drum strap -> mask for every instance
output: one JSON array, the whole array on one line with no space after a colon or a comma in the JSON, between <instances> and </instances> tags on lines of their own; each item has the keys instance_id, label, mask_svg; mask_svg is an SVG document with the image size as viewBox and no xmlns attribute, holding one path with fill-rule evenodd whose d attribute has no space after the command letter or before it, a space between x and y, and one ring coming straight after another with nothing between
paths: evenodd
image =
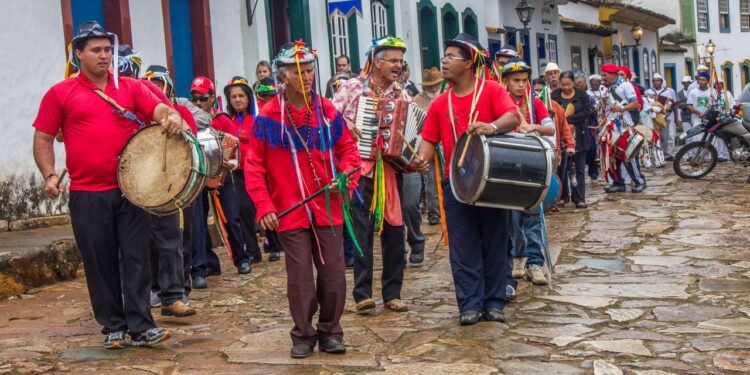
<instances>
[{"instance_id":1,"label":"drum strap","mask_svg":"<svg viewBox=\"0 0 750 375\"><path fill-rule=\"evenodd\" d=\"M114 107L117 109L112 112L118 113L122 117L135 122L139 125L140 128L147 126L141 121L131 112L117 103L116 101L99 89L92 89L95 93Z\"/></svg>"}]
</instances>

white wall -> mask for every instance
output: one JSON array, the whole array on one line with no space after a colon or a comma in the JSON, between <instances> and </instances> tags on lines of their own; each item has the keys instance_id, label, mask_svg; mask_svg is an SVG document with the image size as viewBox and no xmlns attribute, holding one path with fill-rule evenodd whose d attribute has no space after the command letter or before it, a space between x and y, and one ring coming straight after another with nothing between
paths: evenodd
<instances>
[{"instance_id":1,"label":"white wall","mask_svg":"<svg viewBox=\"0 0 750 375\"><path fill-rule=\"evenodd\" d=\"M242 29L248 27L245 14L240 7L240 1L224 0L211 0L210 5L210 11L215 84L218 93L223 92L223 87L234 75L245 75L245 64L242 45ZM255 75L245 76L251 83L255 81ZM225 99L222 103L228 103Z\"/></svg>"},{"instance_id":2,"label":"white wall","mask_svg":"<svg viewBox=\"0 0 750 375\"><path fill-rule=\"evenodd\" d=\"M163 17L161 2L160 0L129 0L131 24L131 31L133 42L133 48L139 52L144 63L143 70L150 65L158 65L167 66Z\"/></svg>"},{"instance_id":3,"label":"white wall","mask_svg":"<svg viewBox=\"0 0 750 375\"><path fill-rule=\"evenodd\" d=\"M42 96L53 85L63 80L66 58L60 2L55 0L21 1L5 1L0 16L0 45L5 51L4 67L0 71L0 81L4 82L5 92L0 97L0 118L3 128L3 134L0 138L0 213L0 220L4 220L59 213L65 210L65 201L60 199L53 201L44 198L41 190L42 178L33 160L32 143L34 132L32 124L37 114ZM59 174L65 164L65 154L62 144L55 143L56 168Z\"/></svg>"}]
</instances>

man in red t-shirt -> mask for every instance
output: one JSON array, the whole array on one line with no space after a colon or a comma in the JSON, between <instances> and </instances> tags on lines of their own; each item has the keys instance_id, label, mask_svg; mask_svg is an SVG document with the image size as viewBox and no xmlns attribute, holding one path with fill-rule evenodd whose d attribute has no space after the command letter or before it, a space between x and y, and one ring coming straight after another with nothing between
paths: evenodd
<instances>
[{"instance_id":1,"label":"man in red t-shirt","mask_svg":"<svg viewBox=\"0 0 750 375\"><path fill-rule=\"evenodd\" d=\"M150 345L169 339L169 331L156 327L150 311L149 299L150 285L149 248L150 234L148 213L128 201L118 187L116 172L118 155L128 140L139 127L132 114L142 114L146 119L160 121L168 134L175 135L187 129L179 113L169 106L161 102L140 83L133 79L122 77L118 78L109 72L116 36L107 32L94 20L81 25L72 43L75 60L80 69L79 75L57 84L47 91L41 102L39 111L33 125L36 129L34 136L34 158L45 180L44 191L49 198L56 198L62 190L54 168L55 160L53 145L55 135L61 128L65 139L66 163L71 177L69 209L75 238L82 257L90 297L95 317L106 337L103 343L106 348L123 348L125 343L125 333L129 332L133 345ZM100 90L131 113L116 113L112 105L100 97L94 90ZM121 275L121 271L127 272L127 276Z\"/></svg>"},{"instance_id":2,"label":"man in red t-shirt","mask_svg":"<svg viewBox=\"0 0 750 375\"><path fill-rule=\"evenodd\" d=\"M233 262L238 269L238 274L246 274L251 273L250 256L246 248L240 220L239 193L228 175L222 186L212 191L208 189L197 201L201 207L196 209L193 267L192 274L194 288L207 288L206 277L210 274L221 273L219 260L206 239L207 232L208 198L213 199L215 206L217 199L227 221L223 223L226 233L228 242L226 245L232 254ZM216 99L214 83L208 77L196 77L190 86L191 101L203 111L209 114L212 119L212 127L216 130L227 133L233 136L237 134L234 128L234 123L226 113L214 111L213 104Z\"/></svg>"},{"instance_id":3,"label":"man in red t-shirt","mask_svg":"<svg viewBox=\"0 0 750 375\"><path fill-rule=\"evenodd\" d=\"M460 316L459 321L461 325L475 324L483 318L490 321L504 321L503 310L506 300L509 211L460 203L453 194L448 180L451 157L457 157L454 151L456 140L465 132L476 136L506 133L514 130L519 123L516 107L506 90L494 81L482 80L475 86L475 69L484 69L485 49L472 37L462 32L455 40L445 41L446 48L442 61L442 76L452 84L452 88L437 97L429 107L418 152L423 161L418 166L422 170L427 170L427 161L433 160L438 143L442 143L445 154L446 175L442 182L450 252L450 258ZM478 114L476 121L469 123L473 103Z\"/></svg>"}]
</instances>

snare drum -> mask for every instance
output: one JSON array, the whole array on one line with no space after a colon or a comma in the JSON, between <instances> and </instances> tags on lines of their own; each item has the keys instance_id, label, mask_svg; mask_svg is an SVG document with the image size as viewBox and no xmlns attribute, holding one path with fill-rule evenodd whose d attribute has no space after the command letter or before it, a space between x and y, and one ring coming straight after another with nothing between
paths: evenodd
<instances>
[{"instance_id":1,"label":"snare drum","mask_svg":"<svg viewBox=\"0 0 750 375\"><path fill-rule=\"evenodd\" d=\"M206 184L207 188L215 189L223 186L224 182L229 171L234 170L238 165L238 154L237 150L239 142L238 138L230 134L222 132L216 132L221 136L222 152L223 156L219 174L215 177L209 178Z\"/></svg>"},{"instance_id":2,"label":"snare drum","mask_svg":"<svg viewBox=\"0 0 750 375\"><path fill-rule=\"evenodd\" d=\"M625 162L629 161L632 157L637 155L646 140L641 133L637 131L632 127L625 129L619 137L614 138L613 146L613 152L615 157Z\"/></svg>"},{"instance_id":3,"label":"snare drum","mask_svg":"<svg viewBox=\"0 0 750 375\"><path fill-rule=\"evenodd\" d=\"M152 125L137 131L128 141L119 155L117 175L119 186L125 197L134 204L153 214L163 216L175 213L180 209L191 205L205 186L207 169L206 159L198 139L189 132L185 132L165 138L160 125ZM166 170L163 169L165 140L166 142Z\"/></svg>"},{"instance_id":4,"label":"snare drum","mask_svg":"<svg viewBox=\"0 0 750 375\"><path fill-rule=\"evenodd\" d=\"M469 137L465 134L460 137L455 147L455 152L451 162L450 175L451 189L457 200L466 204L505 209L538 211L538 207L543 201L550 185L555 165L555 151L551 143L538 136L526 134L510 133L505 135L489 136L480 135L471 137L466 154L463 168L458 168L459 155Z\"/></svg>"},{"instance_id":5,"label":"snare drum","mask_svg":"<svg viewBox=\"0 0 750 375\"><path fill-rule=\"evenodd\" d=\"M201 146L207 162L207 178L211 179L219 176L223 160L222 133L212 128L206 128L197 130L197 138Z\"/></svg>"}]
</instances>

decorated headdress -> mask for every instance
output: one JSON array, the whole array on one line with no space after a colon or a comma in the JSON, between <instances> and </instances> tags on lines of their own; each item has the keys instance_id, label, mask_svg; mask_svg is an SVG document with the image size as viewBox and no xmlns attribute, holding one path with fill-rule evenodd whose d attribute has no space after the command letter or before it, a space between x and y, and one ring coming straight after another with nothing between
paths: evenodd
<instances>
[{"instance_id":1,"label":"decorated headdress","mask_svg":"<svg viewBox=\"0 0 750 375\"><path fill-rule=\"evenodd\" d=\"M138 52L133 50L132 47L126 44L120 44L118 51L118 72L124 75L133 73L136 77L140 77L140 68L142 64L142 61Z\"/></svg>"},{"instance_id":2,"label":"decorated headdress","mask_svg":"<svg viewBox=\"0 0 750 375\"><path fill-rule=\"evenodd\" d=\"M506 45L500 50L495 53L496 58L497 57L510 57L512 58L520 56L513 46L509 45Z\"/></svg>"},{"instance_id":3,"label":"decorated headdress","mask_svg":"<svg viewBox=\"0 0 750 375\"><path fill-rule=\"evenodd\" d=\"M525 61L519 58L514 58L507 63L504 67L503 74L506 75L516 73L526 72L530 75L532 71L532 67L528 65Z\"/></svg>"},{"instance_id":4,"label":"decorated headdress","mask_svg":"<svg viewBox=\"0 0 750 375\"><path fill-rule=\"evenodd\" d=\"M302 82L301 64L308 63L313 63L317 61L317 51L306 46L306 43L301 39L294 42L294 44L288 43L282 46L272 65L275 72L281 67L295 65L299 74L300 82ZM311 112L310 100L307 97L307 93L303 92L303 95L307 109Z\"/></svg>"},{"instance_id":5,"label":"decorated headdress","mask_svg":"<svg viewBox=\"0 0 750 375\"><path fill-rule=\"evenodd\" d=\"M147 69L142 78L150 80L155 79L162 80L165 84L164 89L164 93L171 99L169 100L174 100L175 95L174 94L175 87L171 78L169 72L166 67L158 65L150 65Z\"/></svg>"},{"instance_id":6,"label":"decorated headdress","mask_svg":"<svg viewBox=\"0 0 750 375\"><path fill-rule=\"evenodd\" d=\"M452 46L462 49L468 54L474 66L478 70L487 66L489 61L489 53L475 38L468 34L464 33L460 33L455 39L443 41L446 48Z\"/></svg>"},{"instance_id":7,"label":"decorated headdress","mask_svg":"<svg viewBox=\"0 0 750 375\"><path fill-rule=\"evenodd\" d=\"M256 95L260 95L273 96L277 94L277 87L273 78L269 77L266 77L261 80L259 85L256 90Z\"/></svg>"},{"instance_id":8,"label":"decorated headdress","mask_svg":"<svg viewBox=\"0 0 750 375\"><path fill-rule=\"evenodd\" d=\"M369 76L372 72L373 61L376 55L383 50L392 49L397 49L406 52L407 48L405 42L401 38L388 36L380 39L372 39L372 44L365 54L367 58L366 62L361 74L364 77Z\"/></svg>"},{"instance_id":9,"label":"decorated headdress","mask_svg":"<svg viewBox=\"0 0 750 375\"><path fill-rule=\"evenodd\" d=\"M248 80L241 76L234 76L226 85L224 88L224 95L227 101L227 112L232 113L229 109L232 105L230 99L231 95L230 94L232 88L238 86L242 87L248 96L250 102L248 108L252 115L253 116L257 116L259 110L252 88L249 84Z\"/></svg>"},{"instance_id":10,"label":"decorated headdress","mask_svg":"<svg viewBox=\"0 0 750 375\"><path fill-rule=\"evenodd\" d=\"M79 26L76 34L69 44L68 51L68 61L66 65L65 74L67 79L69 75L69 68L70 64L76 66L80 70L80 62L74 52L81 44L92 38L108 38L111 42L113 46L113 61L118 64L119 47L118 38L116 34L108 32L95 20L85 22ZM114 68L114 83L116 88L119 88L118 77L118 70Z\"/></svg>"}]
</instances>

